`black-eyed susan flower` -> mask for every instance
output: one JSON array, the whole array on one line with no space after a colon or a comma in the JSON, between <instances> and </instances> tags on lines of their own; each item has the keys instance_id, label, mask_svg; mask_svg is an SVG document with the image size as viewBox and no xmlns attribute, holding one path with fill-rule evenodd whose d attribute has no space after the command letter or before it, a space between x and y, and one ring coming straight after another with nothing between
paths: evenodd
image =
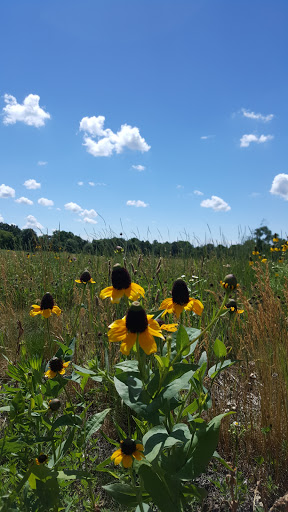
<instances>
[{"instance_id":1,"label":"black-eyed susan flower","mask_svg":"<svg viewBox=\"0 0 288 512\"><path fill-rule=\"evenodd\" d=\"M254 264L254 262L250 256L249 261L249 266L253 266Z\"/></svg>"},{"instance_id":2,"label":"black-eyed susan flower","mask_svg":"<svg viewBox=\"0 0 288 512\"><path fill-rule=\"evenodd\" d=\"M38 305L31 305L32 309L30 312L30 316L34 317L35 316L40 314L45 318L49 318L52 314L53 313L57 315L58 317L61 313L61 309L56 305L55 306L54 300L52 296L48 291L42 298L40 306Z\"/></svg>"},{"instance_id":3,"label":"black-eyed susan flower","mask_svg":"<svg viewBox=\"0 0 288 512\"><path fill-rule=\"evenodd\" d=\"M81 274L79 279L75 280L76 283L84 284L86 285L88 283L95 283L95 282L92 278L90 272L87 270L86 270Z\"/></svg>"},{"instance_id":4,"label":"black-eyed susan flower","mask_svg":"<svg viewBox=\"0 0 288 512\"><path fill-rule=\"evenodd\" d=\"M48 460L48 456L46 454L42 453L40 453L40 454L35 460L36 464L39 465L45 464Z\"/></svg>"},{"instance_id":5,"label":"black-eyed susan flower","mask_svg":"<svg viewBox=\"0 0 288 512\"><path fill-rule=\"evenodd\" d=\"M259 255L260 254L257 247L255 246L254 250L252 251L252 255Z\"/></svg>"},{"instance_id":6,"label":"black-eyed susan flower","mask_svg":"<svg viewBox=\"0 0 288 512\"><path fill-rule=\"evenodd\" d=\"M108 338L110 342L121 342L120 350L122 354L129 355L131 349L136 342L138 336L139 344L140 346L147 355L157 352L157 347L154 336L164 339L164 338L161 332L161 328L156 320L153 319L153 315L146 315L145 311L142 307L139 302L133 302L127 313L127 315L121 319L114 321L109 327Z\"/></svg>"},{"instance_id":7,"label":"black-eyed susan flower","mask_svg":"<svg viewBox=\"0 0 288 512\"><path fill-rule=\"evenodd\" d=\"M51 379L57 376L57 374L64 375L66 371L66 369L70 363L70 361L64 362L61 358L57 357L53 357L49 362L49 368L50 369L45 372L45 376Z\"/></svg>"},{"instance_id":8,"label":"black-eyed susan flower","mask_svg":"<svg viewBox=\"0 0 288 512\"><path fill-rule=\"evenodd\" d=\"M220 281L221 286L225 289L228 290L233 290L239 287L239 285L237 282L237 280L234 274L228 274L224 279L224 281Z\"/></svg>"},{"instance_id":9,"label":"black-eyed susan flower","mask_svg":"<svg viewBox=\"0 0 288 512\"><path fill-rule=\"evenodd\" d=\"M182 279L178 279L173 283L172 292L172 298L168 298L164 300L161 304L159 309L164 310L161 316L163 316L167 313L175 313L178 319L183 310L192 311L201 316L204 308L203 304L199 300L189 297L189 293L187 285Z\"/></svg>"},{"instance_id":10,"label":"black-eyed susan flower","mask_svg":"<svg viewBox=\"0 0 288 512\"><path fill-rule=\"evenodd\" d=\"M54 412L56 412L61 406L61 401L57 398L55 398L49 401L49 409L53 411Z\"/></svg>"},{"instance_id":11,"label":"black-eyed susan flower","mask_svg":"<svg viewBox=\"0 0 288 512\"><path fill-rule=\"evenodd\" d=\"M261 260L261 263L266 263L267 262L267 258L263 257Z\"/></svg>"},{"instance_id":12,"label":"black-eyed susan flower","mask_svg":"<svg viewBox=\"0 0 288 512\"><path fill-rule=\"evenodd\" d=\"M122 267L117 263L113 268L111 278L112 282L112 286L107 287L102 290L100 294L100 298L103 299L110 297L113 304L114 303L119 303L123 295L125 295L132 301L137 301L140 297L144 297L145 293L144 289L140 285L131 282L131 278L129 273L126 268Z\"/></svg>"},{"instance_id":13,"label":"black-eyed susan flower","mask_svg":"<svg viewBox=\"0 0 288 512\"><path fill-rule=\"evenodd\" d=\"M169 332L176 332L178 327L178 325L177 323L165 324L163 322L162 326L160 323L161 330L163 330Z\"/></svg>"},{"instance_id":14,"label":"black-eyed susan flower","mask_svg":"<svg viewBox=\"0 0 288 512\"><path fill-rule=\"evenodd\" d=\"M279 258L278 261L279 263L283 263L284 261L284 259L283 258Z\"/></svg>"},{"instance_id":15,"label":"black-eyed susan flower","mask_svg":"<svg viewBox=\"0 0 288 512\"><path fill-rule=\"evenodd\" d=\"M230 311L230 313L236 313L241 314L245 311L242 309L238 309L236 301L233 299L229 299L228 303L224 306L225 309L229 309Z\"/></svg>"},{"instance_id":16,"label":"black-eyed susan flower","mask_svg":"<svg viewBox=\"0 0 288 512\"><path fill-rule=\"evenodd\" d=\"M279 241L278 235L276 232L273 236L273 243L278 243Z\"/></svg>"},{"instance_id":17,"label":"black-eyed susan flower","mask_svg":"<svg viewBox=\"0 0 288 512\"><path fill-rule=\"evenodd\" d=\"M123 247L118 245L118 247L117 245L114 252L117 254L120 254L124 252L124 248Z\"/></svg>"},{"instance_id":18,"label":"black-eyed susan flower","mask_svg":"<svg viewBox=\"0 0 288 512\"><path fill-rule=\"evenodd\" d=\"M118 449L112 454L111 459L114 463L116 465L122 464L124 468L130 468L133 463L133 458L139 461L145 457L143 453L144 449L143 444L137 443L132 439L128 438L120 442L120 448Z\"/></svg>"}]
</instances>

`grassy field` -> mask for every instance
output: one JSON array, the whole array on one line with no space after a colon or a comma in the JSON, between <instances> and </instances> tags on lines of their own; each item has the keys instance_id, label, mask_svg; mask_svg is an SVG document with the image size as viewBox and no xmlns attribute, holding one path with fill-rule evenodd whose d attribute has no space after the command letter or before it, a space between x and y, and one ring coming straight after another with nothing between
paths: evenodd
<instances>
[{"instance_id":1,"label":"grassy field","mask_svg":"<svg viewBox=\"0 0 288 512\"><path fill-rule=\"evenodd\" d=\"M147 313L158 313L162 300L171 296L172 282L181 277L187 284L190 296L202 302L205 308L201 317L189 311L185 313L185 328L202 329L195 352L184 362L198 362L204 351L206 355L206 373L217 361L214 345L216 338L226 345L227 358L237 363L221 373L213 386L210 405L201 409L205 421L225 412L235 412L223 419L217 451L228 465L220 468L215 461L209 465L210 476L209 495L227 505L227 510L252 510L251 490L259 489L264 510L287 490L288 468L288 350L287 313L288 309L287 262L279 264L272 253L265 262L254 256L254 265L249 265L249 255L240 250L238 255L221 257L213 252L196 260L186 255L180 258L117 254L111 249L111 258L48 252L40 249L35 253L0 251L1 280L0 284L1 412L1 472L4 483L2 490L2 510L102 510L157 510L146 505L118 505L100 489L102 484L113 481L116 470L112 464L101 465L116 449L125 432L131 437L137 432L137 440L142 427L134 411L130 411L114 388L115 364L137 358L134 352L127 358L119 352L119 344L108 342L108 326L126 314L129 302L124 296L118 305L98 298L102 289L111 285L111 272L116 262L126 267L133 281L146 289L142 304ZM51 384L49 389L44 375L47 363L60 347L62 358L72 339L74 352L67 375L73 366L74 378L67 385L57 381L62 417L78 415L82 426L63 421L49 445L52 422L57 420L58 413L49 411L49 402L44 396L54 397ZM231 272L236 276L240 286L229 294L245 312L241 314L227 312L217 317L225 292L219 282ZM48 319L28 315L32 305L39 305L45 292L50 292L61 311L61 316L53 315ZM35 459L47 451L50 464L39 466L42 472L31 478L31 470L25 473ZM57 458L57 471L69 470L54 489L54 478L43 472L55 470ZM75 282L86 268L95 282L84 285ZM81 438L91 418L99 425L91 430L87 440ZM70 436L72 441L60 460L56 453ZM191 503L180 510L202 510L191 497ZM193 402L193 394L188 398L185 386L181 392L188 404ZM208 373L203 376L203 386L207 386ZM59 497L48 505L52 493ZM120 481L127 478L120 469ZM109 408L104 418L98 414ZM28 430L34 439L27 441ZM149 362L151 371L155 371L153 364ZM189 414L182 422L189 421Z\"/></svg>"}]
</instances>

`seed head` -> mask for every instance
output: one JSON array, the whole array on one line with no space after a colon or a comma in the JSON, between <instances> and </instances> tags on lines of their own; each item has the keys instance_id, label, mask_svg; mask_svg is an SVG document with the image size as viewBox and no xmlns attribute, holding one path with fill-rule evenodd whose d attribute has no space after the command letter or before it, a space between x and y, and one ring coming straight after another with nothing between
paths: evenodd
<instances>
[{"instance_id":1,"label":"seed head","mask_svg":"<svg viewBox=\"0 0 288 512\"><path fill-rule=\"evenodd\" d=\"M127 313L126 318L126 327L129 332L134 333L142 333L147 329L148 325L148 321L147 316L145 311L138 301L132 302L132 304Z\"/></svg>"},{"instance_id":2,"label":"seed head","mask_svg":"<svg viewBox=\"0 0 288 512\"><path fill-rule=\"evenodd\" d=\"M123 441L121 441L121 451L126 455L132 455L136 450L136 444L134 440L128 438Z\"/></svg>"},{"instance_id":3,"label":"seed head","mask_svg":"<svg viewBox=\"0 0 288 512\"><path fill-rule=\"evenodd\" d=\"M182 306L187 304L189 301L189 293L187 285L184 280L180 279L177 279L174 283L172 289L172 298L173 302L177 304Z\"/></svg>"},{"instance_id":4,"label":"seed head","mask_svg":"<svg viewBox=\"0 0 288 512\"><path fill-rule=\"evenodd\" d=\"M131 284L131 278L129 273L126 268L122 267L118 264L117 264L113 266L113 267L111 279L112 279L112 287L118 290L127 289Z\"/></svg>"},{"instance_id":5,"label":"seed head","mask_svg":"<svg viewBox=\"0 0 288 512\"><path fill-rule=\"evenodd\" d=\"M86 270L81 274L80 279L80 281L84 283L88 283L91 279L91 275L89 271L87 270Z\"/></svg>"},{"instance_id":6,"label":"seed head","mask_svg":"<svg viewBox=\"0 0 288 512\"><path fill-rule=\"evenodd\" d=\"M54 300L52 296L49 292L46 292L41 301L40 309L43 310L50 309L52 310L54 306Z\"/></svg>"}]
</instances>

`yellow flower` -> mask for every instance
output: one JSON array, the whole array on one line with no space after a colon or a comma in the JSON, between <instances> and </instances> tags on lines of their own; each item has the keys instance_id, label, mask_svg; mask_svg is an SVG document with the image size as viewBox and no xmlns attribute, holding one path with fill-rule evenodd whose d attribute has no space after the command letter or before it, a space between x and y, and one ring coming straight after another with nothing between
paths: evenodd
<instances>
[{"instance_id":1,"label":"yellow flower","mask_svg":"<svg viewBox=\"0 0 288 512\"><path fill-rule=\"evenodd\" d=\"M254 262L250 256L249 260L249 264L250 266L254 265Z\"/></svg>"},{"instance_id":2,"label":"yellow flower","mask_svg":"<svg viewBox=\"0 0 288 512\"><path fill-rule=\"evenodd\" d=\"M263 258L261 261L262 263L266 263L267 262L267 258Z\"/></svg>"},{"instance_id":3,"label":"yellow flower","mask_svg":"<svg viewBox=\"0 0 288 512\"><path fill-rule=\"evenodd\" d=\"M128 438L120 442L120 448L118 449L112 454L111 459L115 465L122 463L124 468L130 468L133 463L133 457L139 461L144 457L144 453L143 455L144 448L142 444L138 443L131 439Z\"/></svg>"},{"instance_id":4,"label":"yellow flower","mask_svg":"<svg viewBox=\"0 0 288 512\"><path fill-rule=\"evenodd\" d=\"M48 291L42 298L40 306L35 304L30 307L34 308L30 311L30 316L34 317L35 316L40 314L45 318L49 318L52 314L53 313L57 315L58 317L61 313L61 309L58 306L54 304L54 300L52 296Z\"/></svg>"},{"instance_id":5,"label":"yellow flower","mask_svg":"<svg viewBox=\"0 0 288 512\"><path fill-rule=\"evenodd\" d=\"M86 270L81 274L80 279L75 280L76 283L84 284L86 285L88 283L95 283L95 282L92 278L90 272L87 270ZM70 261L72 261L71 259Z\"/></svg>"},{"instance_id":6,"label":"yellow flower","mask_svg":"<svg viewBox=\"0 0 288 512\"><path fill-rule=\"evenodd\" d=\"M284 261L284 259L283 258L279 258L278 261L279 263L283 263Z\"/></svg>"},{"instance_id":7,"label":"yellow flower","mask_svg":"<svg viewBox=\"0 0 288 512\"><path fill-rule=\"evenodd\" d=\"M230 310L230 313L236 313L241 314L245 311L243 309L239 309L237 308L237 304L235 300L233 299L229 299L228 303L223 307L228 310Z\"/></svg>"},{"instance_id":8,"label":"yellow flower","mask_svg":"<svg viewBox=\"0 0 288 512\"><path fill-rule=\"evenodd\" d=\"M173 283L172 292L172 298L168 298L163 301L162 302L159 309L164 310L161 316L163 317L166 313L170 314L175 313L178 319L183 310L195 312L197 315L201 316L204 308L203 304L199 300L195 299L189 297L189 292L186 283L182 279L178 279Z\"/></svg>"},{"instance_id":9,"label":"yellow flower","mask_svg":"<svg viewBox=\"0 0 288 512\"><path fill-rule=\"evenodd\" d=\"M277 233L275 233L273 237L273 241L274 243L278 243L279 241L279 239Z\"/></svg>"},{"instance_id":10,"label":"yellow flower","mask_svg":"<svg viewBox=\"0 0 288 512\"><path fill-rule=\"evenodd\" d=\"M260 254L257 247L255 246L254 250L252 251L252 255L259 255Z\"/></svg>"},{"instance_id":11,"label":"yellow flower","mask_svg":"<svg viewBox=\"0 0 288 512\"><path fill-rule=\"evenodd\" d=\"M40 453L40 454L35 460L36 464L38 465L45 464L48 460L48 456L42 453Z\"/></svg>"},{"instance_id":12,"label":"yellow flower","mask_svg":"<svg viewBox=\"0 0 288 512\"><path fill-rule=\"evenodd\" d=\"M112 282L112 286L107 287L103 289L100 293L100 298L103 299L110 297L113 304L114 303L119 303L123 295L125 295L132 301L137 301L140 297L144 297L145 293L144 289L140 285L131 282L131 278L129 272L123 267L116 263L113 268L111 278Z\"/></svg>"},{"instance_id":13,"label":"yellow flower","mask_svg":"<svg viewBox=\"0 0 288 512\"><path fill-rule=\"evenodd\" d=\"M133 302L127 313L127 315L121 319L114 321L109 327L108 338L110 342L121 342L120 350L122 354L129 355L131 349L136 342L138 335L139 345L148 356L149 355L157 351L157 347L154 336L164 339L164 338L161 332L161 328L156 320L153 319L153 315L146 315L146 312L138 302Z\"/></svg>"},{"instance_id":14,"label":"yellow flower","mask_svg":"<svg viewBox=\"0 0 288 512\"><path fill-rule=\"evenodd\" d=\"M55 378L57 374L64 375L66 370L66 369L70 363L70 361L64 362L61 358L55 357L53 357L49 362L49 370L45 372L45 376L49 378L50 379Z\"/></svg>"},{"instance_id":15,"label":"yellow flower","mask_svg":"<svg viewBox=\"0 0 288 512\"><path fill-rule=\"evenodd\" d=\"M178 324L176 323L168 324L164 324L163 322L162 326L160 323L161 330L163 330L169 332L176 332L178 327Z\"/></svg>"}]
</instances>

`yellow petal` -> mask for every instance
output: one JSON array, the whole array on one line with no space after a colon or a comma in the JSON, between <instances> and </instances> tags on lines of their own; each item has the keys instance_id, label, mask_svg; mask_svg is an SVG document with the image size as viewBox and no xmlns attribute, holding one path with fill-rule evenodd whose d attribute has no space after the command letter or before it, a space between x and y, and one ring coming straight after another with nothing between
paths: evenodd
<instances>
[{"instance_id":1,"label":"yellow petal","mask_svg":"<svg viewBox=\"0 0 288 512\"><path fill-rule=\"evenodd\" d=\"M46 309L45 309L41 311L41 313L44 318L48 318L50 317L52 313L52 309L48 309L50 308Z\"/></svg>"},{"instance_id":2,"label":"yellow petal","mask_svg":"<svg viewBox=\"0 0 288 512\"><path fill-rule=\"evenodd\" d=\"M72 361L66 361L68 362L64 362L63 365L64 368L67 368L71 362Z\"/></svg>"},{"instance_id":3,"label":"yellow petal","mask_svg":"<svg viewBox=\"0 0 288 512\"><path fill-rule=\"evenodd\" d=\"M113 287L111 286L104 288L100 293L99 297L102 299L104 299L110 297L111 297L113 289Z\"/></svg>"},{"instance_id":4,"label":"yellow petal","mask_svg":"<svg viewBox=\"0 0 288 512\"><path fill-rule=\"evenodd\" d=\"M124 468L130 468L132 466L133 460L131 456L129 455L123 455L122 464Z\"/></svg>"},{"instance_id":5,"label":"yellow petal","mask_svg":"<svg viewBox=\"0 0 288 512\"><path fill-rule=\"evenodd\" d=\"M114 321L109 327L108 338L110 342L114 342L121 341L125 339L127 335L126 321L126 316L125 318Z\"/></svg>"},{"instance_id":6,"label":"yellow petal","mask_svg":"<svg viewBox=\"0 0 288 512\"><path fill-rule=\"evenodd\" d=\"M161 310L164 309L165 311L162 315L163 317L166 312L167 312L171 314L173 311L173 302L172 298L168 298L163 301L162 302L159 309Z\"/></svg>"},{"instance_id":7,"label":"yellow petal","mask_svg":"<svg viewBox=\"0 0 288 512\"><path fill-rule=\"evenodd\" d=\"M45 372L45 376L49 378L50 379L54 378L55 376L56 378L57 373L53 371L50 368L49 370Z\"/></svg>"},{"instance_id":8,"label":"yellow petal","mask_svg":"<svg viewBox=\"0 0 288 512\"><path fill-rule=\"evenodd\" d=\"M173 310L176 315L177 319L179 318L184 308L184 306L182 305L178 305L180 304L173 303ZM186 310L186 307L185 308Z\"/></svg>"},{"instance_id":9,"label":"yellow petal","mask_svg":"<svg viewBox=\"0 0 288 512\"><path fill-rule=\"evenodd\" d=\"M120 350L123 355L129 355L130 353L130 351L134 344L136 343L137 333L132 333L128 332L127 336L126 336L124 341L121 343Z\"/></svg>"},{"instance_id":10,"label":"yellow petal","mask_svg":"<svg viewBox=\"0 0 288 512\"><path fill-rule=\"evenodd\" d=\"M177 323L174 323L170 324L165 324L161 325L161 330L164 330L169 332L173 332L177 331L178 325Z\"/></svg>"},{"instance_id":11,"label":"yellow petal","mask_svg":"<svg viewBox=\"0 0 288 512\"><path fill-rule=\"evenodd\" d=\"M121 449L118 449L111 455L111 459L112 461L120 455L122 454L122 453Z\"/></svg>"},{"instance_id":12,"label":"yellow petal","mask_svg":"<svg viewBox=\"0 0 288 512\"><path fill-rule=\"evenodd\" d=\"M133 457L139 461L143 458L144 458L144 454L137 450L136 451L132 453Z\"/></svg>"},{"instance_id":13,"label":"yellow petal","mask_svg":"<svg viewBox=\"0 0 288 512\"><path fill-rule=\"evenodd\" d=\"M33 317L42 313L41 310L37 311L33 310L31 310L29 314L29 315Z\"/></svg>"},{"instance_id":14,"label":"yellow petal","mask_svg":"<svg viewBox=\"0 0 288 512\"><path fill-rule=\"evenodd\" d=\"M135 283L132 283L130 287L130 293L128 296L129 300L134 301L138 300L140 297L144 297L145 293L144 289L139 285Z\"/></svg>"},{"instance_id":15,"label":"yellow petal","mask_svg":"<svg viewBox=\"0 0 288 512\"><path fill-rule=\"evenodd\" d=\"M153 337L154 336L149 333L149 326L144 332L139 334L139 343L144 352L148 355L157 352L157 346L155 341Z\"/></svg>"},{"instance_id":16,"label":"yellow petal","mask_svg":"<svg viewBox=\"0 0 288 512\"><path fill-rule=\"evenodd\" d=\"M76 279L75 282L78 283L82 284L82 281L78 279Z\"/></svg>"},{"instance_id":17,"label":"yellow petal","mask_svg":"<svg viewBox=\"0 0 288 512\"><path fill-rule=\"evenodd\" d=\"M118 290L114 288L112 290L111 300L113 304L116 303L118 304L120 301L120 300L124 294L126 289Z\"/></svg>"},{"instance_id":18,"label":"yellow petal","mask_svg":"<svg viewBox=\"0 0 288 512\"><path fill-rule=\"evenodd\" d=\"M52 312L58 316L60 316L61 312L61 310L56 304L54 307L53 305Z\"/></svg>"},{"instance_id":19,"label":"yellow petal","mask_svg":"<svg viewBox=\"0 0 288 512\"><path fill-rule=\"evenodd\" d=\"M136 445L136 449L139 451L144 451L144 447L143 444L139 443L137 444Z\"/></svg>"}]
</instances>

